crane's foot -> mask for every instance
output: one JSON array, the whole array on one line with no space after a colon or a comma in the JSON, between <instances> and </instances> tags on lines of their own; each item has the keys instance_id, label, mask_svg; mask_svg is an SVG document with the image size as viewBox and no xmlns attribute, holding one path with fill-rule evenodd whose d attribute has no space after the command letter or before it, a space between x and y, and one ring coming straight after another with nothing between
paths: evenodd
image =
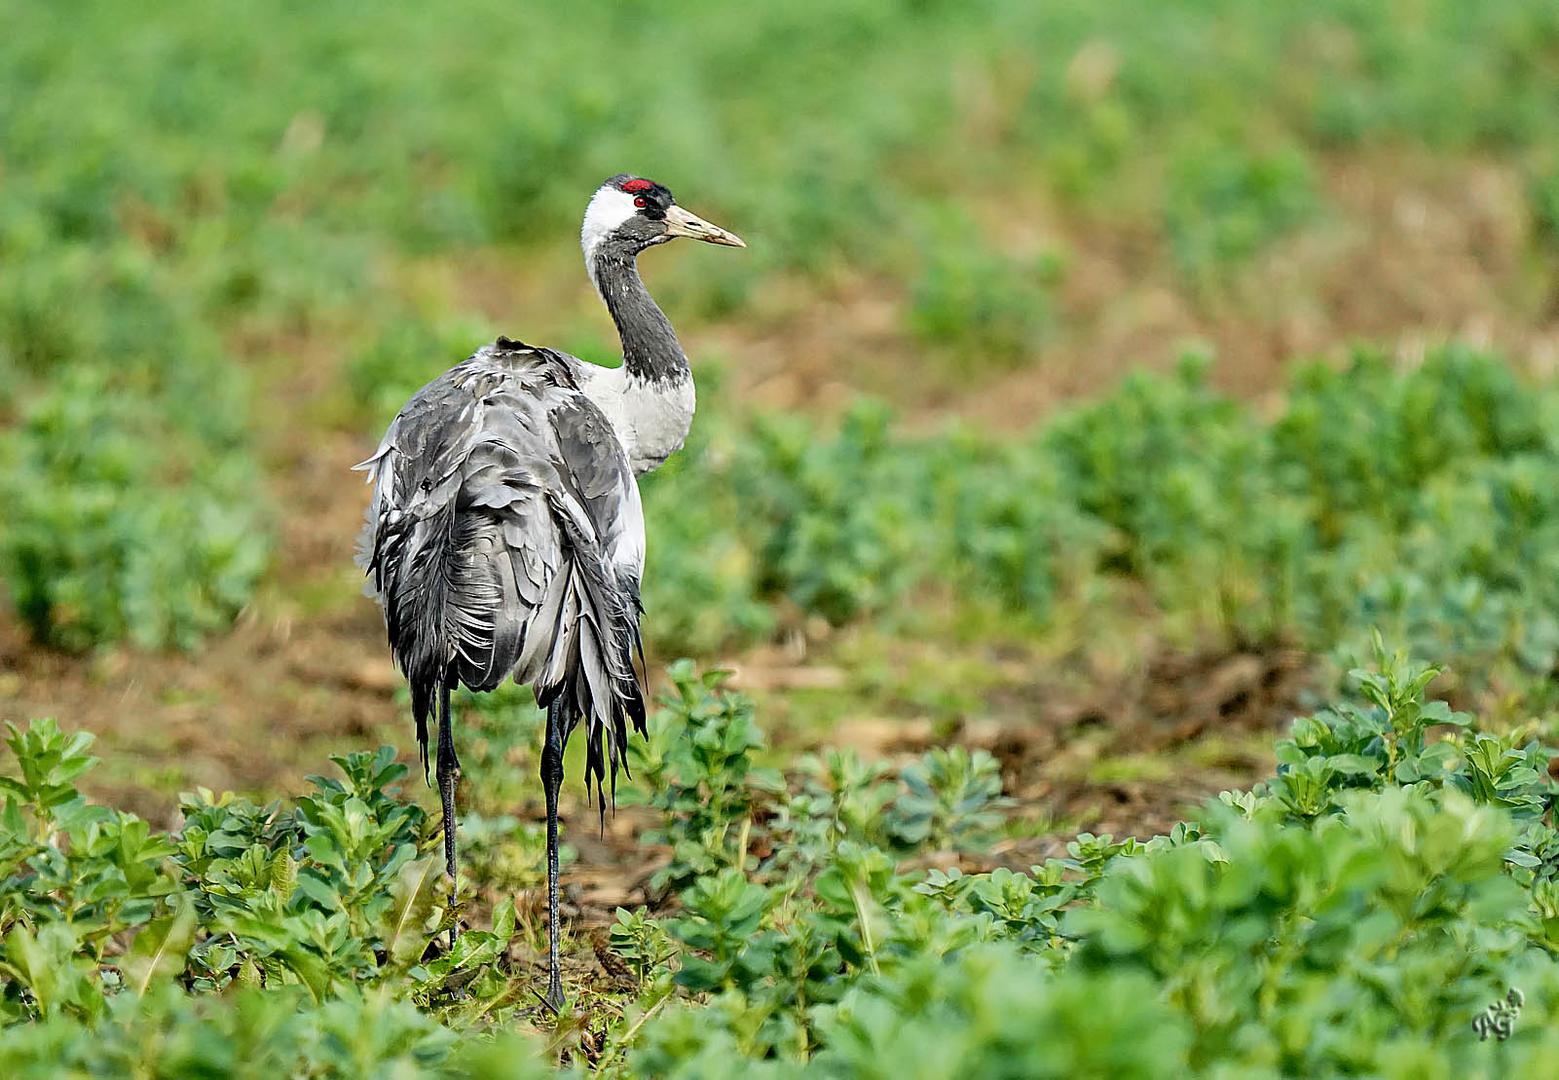
<instances>
[{"instance_id":1,"label":"crane's foot","mask_svg":"<svg viewBox=\"0 0 1559 1080\"><path fill-rule=\"evenodd\" d=\"M555 1013L560 1012L566 1003L559 974L555 969L550 976L548 990L544 999L551 1010Z\"/></svg>"}]
</instances>

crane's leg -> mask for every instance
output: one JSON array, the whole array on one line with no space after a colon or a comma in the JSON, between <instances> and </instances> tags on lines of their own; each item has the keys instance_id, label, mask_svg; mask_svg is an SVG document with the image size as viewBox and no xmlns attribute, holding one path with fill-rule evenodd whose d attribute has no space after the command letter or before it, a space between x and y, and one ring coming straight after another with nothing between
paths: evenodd
<instances>
[{"instance_id":1,"label":"crane's leg","mask_svg":"<svg viewBox=\"0 0 1559 1080\"><path fill-rule=\"evenodd\" d=\"M559 871L558 840L558 797L563 775L564 706L560 700L554 700L547 710L547 729L541 757L540 772L544 790L547 818L547 854L549 933L549 981L546 1000L555 1010L563 1007L563 997L559 959L560 933L558 886Z\"/></svg>"},{"instance_id":2,"label":"crane's leg","mask_svg":"<svg viewBox=\"0 0 1559 1080\"><path fill-rule=\"evenodd\" d=\"M454 897L454 884L457 872L455 800L455 788L462 772L455 752L450 705L450 691L446 688L441 691L436 773L442 808L446 871L451 881L451 903ZM452 923L450 929L450 947L453 948L457 934L457 927Z\"/></svg>"}]
</instances>

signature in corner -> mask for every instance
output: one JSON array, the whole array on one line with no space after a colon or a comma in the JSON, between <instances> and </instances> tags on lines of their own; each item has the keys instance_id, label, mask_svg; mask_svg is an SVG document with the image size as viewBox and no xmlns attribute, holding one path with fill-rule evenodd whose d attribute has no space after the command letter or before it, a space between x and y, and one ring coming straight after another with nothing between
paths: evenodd
<instances>
[{"instance_id":1,"label":"signature in corner","mask_svg":"<svg viewBox=\"0 0 1559 1080\"><path fill-rule=\"evenodd\" d=\"M1504 998L1493 1003L1475 1017L1472 1023L1474 1031L1478 1034L1480 1041L1484 1041L1492 1034L1499 1042L1507 1039L1513 1031L1515 1023L1525 1003L1524 993L1513 986L1508 991Z\"/></svg>"}]
</instances>

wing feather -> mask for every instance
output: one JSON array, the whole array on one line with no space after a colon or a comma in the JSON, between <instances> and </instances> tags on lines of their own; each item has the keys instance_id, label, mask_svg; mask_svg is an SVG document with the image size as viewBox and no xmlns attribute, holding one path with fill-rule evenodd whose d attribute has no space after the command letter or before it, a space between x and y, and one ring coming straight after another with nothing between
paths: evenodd
<instances>
[{"instance_id":1,"label":"wing feather","mask_svg":"<svg viewBox=\"0 0 1559 1080\"><path fill-rule=\"evenodd\" d=\"M587 779L601 795L624 762L628 727L644 731L643 684L635 657L639 646L639 565L619 555L644 550L637 488L625 454L605 416L581 391L566 357L499 339L418 392L391 425L375 454L361 464L374 488L358 556L386 618L392 652L411 683L419 740L426 761L427 719L438 690L458 684L487 691L507 677L532 686L540 703L562 698L571 711L568 727L583 719L587 729Z\"/></svg>"}]
</instances>

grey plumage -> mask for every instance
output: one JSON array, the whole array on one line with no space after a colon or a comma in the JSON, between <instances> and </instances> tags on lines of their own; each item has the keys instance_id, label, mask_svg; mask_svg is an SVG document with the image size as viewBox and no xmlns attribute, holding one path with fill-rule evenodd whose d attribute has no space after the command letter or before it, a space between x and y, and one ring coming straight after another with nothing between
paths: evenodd
<instances>
[{"instance_id":1,"label":"grey plumage","mask_svg":"<svg viewBox=\"0 0 1559 1080\"><path fill-rule=\"evenodd\" d=\"M641 551L644 540L625 535L642 527L638 492L625 452L601 412L579 387L576 358L500 338L420 390L394 420L374 456L357 466L370 471L374 490L361 543L361 559L386 619L392 653L409 680L418 739L426 769L429 717L457 683L479 691L492 690L507 677L533 686L539 705L565 704L565 738L581 718L587 727L586 781L604 799L625 767L628 727L644 731L645 705L639 669L639 566L610 558L625 538Z\"/></svg>"}]
</instances>

